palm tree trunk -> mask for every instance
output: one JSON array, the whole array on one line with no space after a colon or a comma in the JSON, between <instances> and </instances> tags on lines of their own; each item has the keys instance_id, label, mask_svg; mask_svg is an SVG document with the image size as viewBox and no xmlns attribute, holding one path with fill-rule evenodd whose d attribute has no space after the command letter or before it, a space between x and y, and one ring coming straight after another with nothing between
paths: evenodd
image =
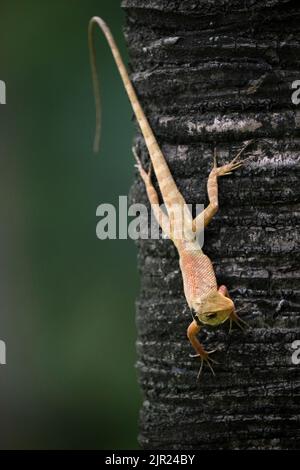
<instances>
[{"instance_id":1,"label":"palm tree trunk","mask_svg":"<svg viewBox=\"0 0 300 470\"><path fill-rule=\"evenodd\" d=\"M213 260L219 284L226 284L236 304L247 306L242 315L252 326L246 333L235 329L229 336L227 324L219 328L206 330L200 336L207 349L219 348L215 379L206 369L200 382L196 382L199 363L190 359L191 348L186 338L186 330L191 318L186 306L176 251L170 241L145 240L139 241L139 266L141 277L141 291L137 307L138 347L138 370L144 401L141 412L139 442L144 449L296 449L300 443L300 366L292 363L292 342L300 338L299 279L300 275L299 248L299 138L300 114L291 100L293 80L300 79L300 2L285 0L223 0L174 0L122 0L127 17L126 34L131 60L133 82L176 181L188 204L206 203L206 181L212 162L212 150L217 145L220 163L228 161L246 139L255 138L266 153L235 174L220 180L220 211L206 232L204 250ZM134 202L147 202L144 187L138 176L131 192ZM149 159L141 136L136 136L145 162Z\"/></svg>"}]
</instances>

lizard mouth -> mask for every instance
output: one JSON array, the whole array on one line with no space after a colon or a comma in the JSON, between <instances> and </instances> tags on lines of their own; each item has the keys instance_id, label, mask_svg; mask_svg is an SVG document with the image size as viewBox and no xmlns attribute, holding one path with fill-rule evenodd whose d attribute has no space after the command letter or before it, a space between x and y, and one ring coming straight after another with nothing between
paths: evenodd
<instances>
[{"instance_id":1,"label":"lizard mouth","mask_svg":"<svg viewBox=\"0 0 300 470\"><path fill-rule=\"evenodd\" d=\"M228 312L224 311L225 312L220 311L218 312L210 312L206 313L198 314L199 321L203 324L207 325L216 326L221 324L225 322L229 317L229 316Z\"/></svg>"}]
</instances>

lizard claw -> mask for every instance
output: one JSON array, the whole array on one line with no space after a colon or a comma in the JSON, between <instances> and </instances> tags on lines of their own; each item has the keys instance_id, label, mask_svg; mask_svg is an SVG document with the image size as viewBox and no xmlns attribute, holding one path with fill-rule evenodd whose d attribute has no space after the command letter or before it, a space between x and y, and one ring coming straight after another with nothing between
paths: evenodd
<instances>
[{"instance_id":1,"label":"lizard claw","mask_svg":"<svg viewBox=\"0 0 300 470\"><path fill-rule=\"evenodd\" d=\"M202 373L203 367L205 365L209 368L213 376L215 376L215 373L213 368L213 364L219 364L219 362L208 356L212 354L218 350L216 349L210 351L206 351L202 354L190 354L189 357L192 358L200 358L201 363L199 371L197 376L197 380L199 380Z\"/></svg>"},{"instance_id":2,"label":"lizard claw","mask_svg":"<svg viewBox=\"0 0 300 470\"><path fill-rule=\"evenodd\" d=\"M213 168L217 168L217 149L215 146L214 150L213 163Z\"/></svg>"},{"instance_id":3,"label":"lizard claw","mask_svg":"<svg viewBox=\"0 0 300 470\"><path fill-rule=\"evenodd\" d=\"M237 311L233 311L230 316L229 319L230 322L229 333L231 333L232 329L233 322L243 331L247 330L245 329L250 327L249 323L240 318L237 314ZM245 307L239 310L240 311L247 307Z\"/></svg>"},{"instance_id":4,"label":"lizard claw","mask_svg":"<svg viewBox=\"0 0 300 470\"><path fill-rule=\"evenodd\" d=\"M238 161L239 159L239 158L244 151L248 146L254 142L254 139L252 139L248 141L247 140L244 146L237 154L235 158L233 159L231 163L234 163ZM243 161L245 161L244 159Z\"/></svg>"},{"instance_id":5,"label":"lizard claw","mask_svg":"<svg viewBox=\"0 0 300 470\"><path fill-rule=\"evenodd\" d=\"M135 159L136 161L136 165L135 163L134 167L137 168L141 176L145 183L151 179L152 167L151 161L149 167L148 172L145 171L142 165L141 161L138 156L136 151L135 147L132 147L132 151Z\"/></svg>"},{"instance_id":6,"label":"lizard claw","mask_svg":"<svg viewBox=\"0 0 300 470\"><path fill-rule=\"evenodd\" d=\"M204 358L205 357L201 357L201 363L199 371L197 377L197 381L201 380L200 379L203 368L204 365L208 366L213 376L215 376L215 373L213 368L212 363L216 363L217 362L208 357Z\"/></svg>"},{"instance_id":7,"label":"lizard claw","mask_svg":"<svg viewBox=\"0 0 300 470\"><path fill-rule=\"evenodd\" d=\"M247 141L243 148L242 148L232 160L231 162L220 167L216 167L216 158L214 154L214 168L216 171L218 176L222 176L229 175L235 170L241 167L247 161L255 156L256 155L250 156L242 160L240 158L241 155L248 146L253 143L254 140L249 140L251 141Z\"/></svg>"}]
</instances>

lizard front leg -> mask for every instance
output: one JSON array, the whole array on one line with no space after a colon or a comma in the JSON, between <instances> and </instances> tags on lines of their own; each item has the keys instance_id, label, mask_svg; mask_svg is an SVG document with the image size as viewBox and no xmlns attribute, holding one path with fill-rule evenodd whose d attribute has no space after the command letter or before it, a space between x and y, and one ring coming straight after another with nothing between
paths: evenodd
<instances>
[{"instance_id":1,"label":"lizard front leg","mask_svg":"<svg viewBox=\"0 0 300 470\"><path fill-rule=\"evenodd\" d=\"M248 141L231 162L220 167L217 166L217 158L216 147L214 150L214 162L213 167L209 175L207 183L207 192L209 201L209 205L205 208L203 212L196 217L193 221L193 229L197 234L210 223L212 219L217 212L219 207L218 194L218 177L230 174L235 170L241 167L247 159L241 160L240 161L240 157L244 151L253 141Z\"/></svg>"},{"instance_id":2,"label":"lizard front leg","mask_svg":"<svg viewBox=\"0 0 300 470\"><path fill-rule=\"evenodd\" d=\"M190 357L199 357L201 361L201 364L197 378L198 379L200 378L202 371L204 363L209 367L213 375L215 375L212 365L212 363L218 363L209 357L215 350L210 351L206 351L198 340L197 335L200 331L201 327L197 323L195 319L189 326L187 330L187 336L192 346L197 354Z\"/></svg>"},{"instance_id":3,"label":"lizard front leg","mask_svg":"<svg viewBox=\"0 0 300 470\"><path fill-rule=\"evenodd\" d=\"M207 183L207 192L209 201L209 205L205 208L203 212L196 217L193 221L193 230L198 233L209 224L212 219L217 212L219 207L218 198L218 175L216 169L216 163L215 163L213 168L209 175ZM216 149L214 151L214 162L216 162ZM203 227L200 226L203 225Z\"/></svg>"},{"instance_id":4,"label":"lizard front leg","mask_svg":"<svg viewBox=\"0 0 300 470\"><path fill-rule=\"evenodd\" d=\"M232 330L232 324L234 323L242 330L246 329L244 327L244 326L248 327L249 326L248 323L243 320L239 317L235 308L234 308L232 312L230 313L229 318L230 323L229 334ZM223 285L219 287L218 291L226 297L231 298L227 288L225 285Z\"/></svg>"}]
</instances>

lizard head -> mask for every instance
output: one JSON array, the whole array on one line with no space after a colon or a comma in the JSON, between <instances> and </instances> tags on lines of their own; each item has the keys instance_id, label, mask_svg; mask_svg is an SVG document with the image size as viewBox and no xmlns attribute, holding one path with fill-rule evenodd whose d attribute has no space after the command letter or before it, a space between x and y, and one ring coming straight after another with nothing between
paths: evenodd
<instances>
[{"instance_id":1,"label":"lizard head","mask_svg":"<svg viewBox=\"0 0 300 470\"><path fill-rule=\"evenodd\" d=\"M196 310L196 314L200 322L206 325L216 326L222 324L227 320L234 309L234 304L231 299L216 291L208 295L199 305L198 309Z\"/></svg>"}]
</instances>

